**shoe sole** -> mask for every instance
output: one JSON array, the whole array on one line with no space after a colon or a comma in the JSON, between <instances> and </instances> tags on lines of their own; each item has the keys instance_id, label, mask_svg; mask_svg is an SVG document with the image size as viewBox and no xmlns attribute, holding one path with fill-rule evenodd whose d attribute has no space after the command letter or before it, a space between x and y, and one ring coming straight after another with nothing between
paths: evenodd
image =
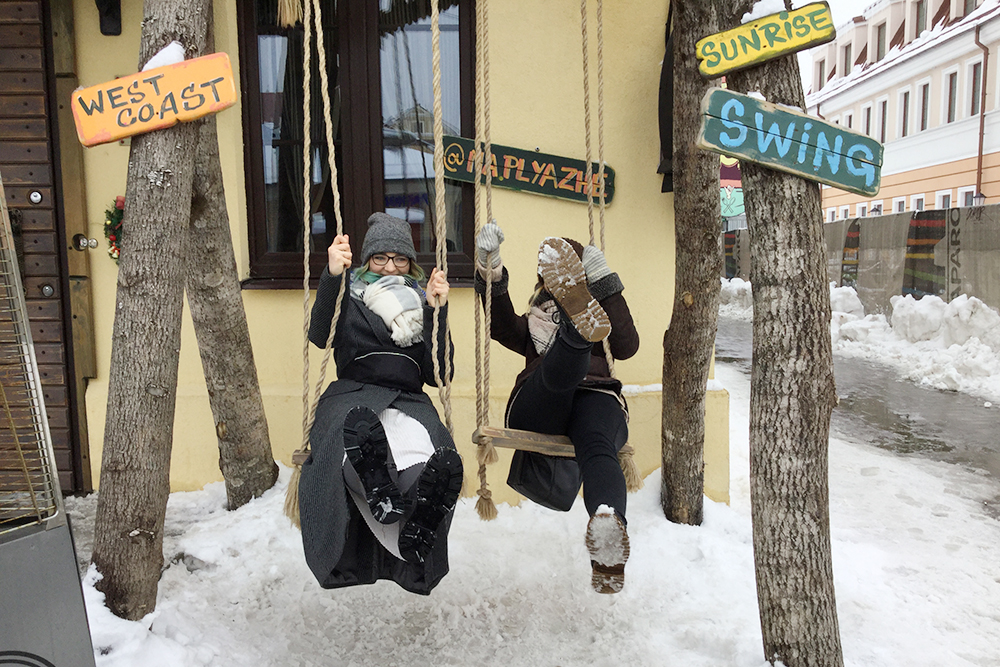
<instances>
[{"instance_id":1,"label":"shoe sole","mask_svg":"<svg viewBox=\"0 0 1000 667\"><path fill-rule=\"evenodd\" d=\"M586 341L599 342L608 336L611 330L611 326L608 316L601 306L591 295L587 286L586 274L582 263L571 245L563 239L554 237L545 239L540 247L538 267L546 289L553 297L569 317L577 331Z\"/></svg>"},{"instance_id":2,"label":"shoe sole","mask_svg":"<svg viewBox=\"0 0 1000 667\"><path fill-rule=\"evenodd\" d=\"M389 446L384 430L376 414L368 408L356 407L349 412L344 423L344 444L347 457L361 481L366 501L375 520L382 524L390 524L400 521L405 514L406 506L404 497L390 475L388 458Z\"/></svg>"},{"instance_id":3,"label":"shoe sole","mask_svg":"<svg viewBox=\"0 0 1000 667\"><path fill-rule=\"evenodd\" d=\"M630 552L629 539L625 527L617 515L600 511L589 520L586 536L586 546L591 555L592 573L592 586L595 591L602 594L616 594L622 590L624 583L624 569Z\"/></svg>"},{"instance_id":4,"label":"shoe sole","mask_svg":"<svg viewBox=\"0 0 1000 667\"><path fill-rule=\"evenodd\" d=\"M453 511L462 487L463 477L462 461L457 451L450 449L437 449L429 458L416 483L416 500L413 512L401 530L398 543L403 559L409 562L423 563L431 552L437 539L440 524L449 513Z\"/></svg>"}]
</instances>

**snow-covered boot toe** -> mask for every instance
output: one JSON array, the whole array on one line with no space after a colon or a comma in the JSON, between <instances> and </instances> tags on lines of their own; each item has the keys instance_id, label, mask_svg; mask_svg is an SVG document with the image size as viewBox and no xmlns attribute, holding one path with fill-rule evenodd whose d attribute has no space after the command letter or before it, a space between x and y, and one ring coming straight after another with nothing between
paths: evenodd
<instances>
[{"instance_id":1,"label":"snow-covered boot toe","mask_svg":"<svg viewBox=\"0 0 1000 667\"><path fill-rule=\"evenodd\" d=\"M589 521L586 534L586 546L591 555L592 573L592 586L597 593L612 594L620 592L623 588L625 564L629 556L629 538L623 522L611 508L601 505Z\"/></svg>"}]
</instances>

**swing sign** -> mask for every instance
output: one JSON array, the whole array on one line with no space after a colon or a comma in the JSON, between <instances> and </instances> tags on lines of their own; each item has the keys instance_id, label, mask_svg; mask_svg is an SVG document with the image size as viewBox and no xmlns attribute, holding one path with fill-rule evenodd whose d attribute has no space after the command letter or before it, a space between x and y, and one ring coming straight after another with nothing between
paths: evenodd
<instances>
[{"instance_id":1,"label":"swing sign","mask_svg":"<svg viewBox=\"0 0 1000 667\"><path fill-rule=\"evenodd\" d=\"M701 148L751 162L862 195L875 195L879 190L883 151L881 144L865 135L777 105L719 88L711 88L702 99L701 124L697 144Z\"/></svg>"},{"instance_id":2,"label":"swing sign","mask_svg":"<svg viewBox=\"0 0 1000 667\"><path fill-rule=\"evenodd\" d=\"M226 53L217 53L149 70L101 84L76 90L72 93L71 106L80 142L87 147L115 141L136 135L170 127L179 122L190 121L232 106L236 100L236 90L229 58Z\"/></svg>"},{"instance_id":3,"label":"swing sign","mask_svg":"<svg viewBox=\"0 0 1000 667\"><path fill-rule=\"evenodd\" d=\"M727 31L709 36L698 41L695 48L701 74L704 78L711 79L776 58L832 41L837 36L827 1L809 4L793 11L783 11L749 22Z\"/></svg>"}]
</instances>

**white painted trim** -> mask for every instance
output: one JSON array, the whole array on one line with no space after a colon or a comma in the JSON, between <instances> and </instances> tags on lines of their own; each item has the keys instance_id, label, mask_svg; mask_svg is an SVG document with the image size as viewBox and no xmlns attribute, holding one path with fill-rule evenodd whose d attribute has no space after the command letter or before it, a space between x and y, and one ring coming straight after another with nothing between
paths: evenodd
<instances>
[{"instance_id":1,"label":"white painted trim","mask_svg":"<svg viewBox=\"0 0 1000 667\"><path fill-rule=\"evenodd\" d=\"M977 63L981 66L980 71L981 85L985 85L982 66L983 60L982 53L976 57L970 58L965 61L965 73L962 98L963 102L962 117L973 116L971 109L972 97L972 72L973 68Z\"/></svg>"},{"instance_id":2,"label":"white painted trim","mask_svg":"<svg viewBox=\"0 0 1000 667\"><path fill-rule=\"evenodd\" d=\"M853 124L854 115L853 111L848 111L843 113L844 119L844 126L850 129L854 129ZM1000 86L997 87L1000 88Z\"/></svg>"},{"instance_id":3,"label":"white painted trim","mask_svg":"<svg viewBox=\"0 0 1000 667\"><path fill-rule=\"evenodd\" d=\"M906 210L906 197L904 196L902 197L897 197L893 198L892 203L892 213L905 212ZM899 207L898 204L903 204L902 208Z\"/></svg>"},{"instance_id":4,"label":"white painted trim","mask_svg":"<svg viewBox=\"0 0 1000 667\"><path fill-rule=\"evenodd\" d=\"M831 207L827 209L827 219L829 222L833 222L836 220L837 212L837 207Z\"/></svg>"},{"instance_id":5,"label":"white painted trim","mask_svg":"<svg viewBox=\"0 0 1000 667\"><path fill-rule=\"evenodd\" d=\"M915 114L915 118L920 119L923 113L922 93L922 89L925 84L928 86L927 108L927 128L920 129L920 121L916 120L913 124L914 134L929 130L932 128L930 112L930 105L933 98L933 91L931 77L928 76L917 81L915 89L916 95L914 98L914 106L919 112Z\"/></svg>"},{"instance_id":6,"label":"white painted trim","mask_svg":"<svg viewBox=\"0 0 1000 667\"><path fill-rule=\"evenodd\" d=\"M840 207L841 219L845 219L849 218L850 208L849 204L844 206Z\"/></svg>"},{"instance_id":7,"label":"white painted trim","mask_svg":"<svg viewBox=\"0 0 1000 667\"><path fill-rule=\"evenodd\" d=\"M964 207L972 204L965 204L965 195L970 194L975 195L975 186L967 186L965 187L961 187L957 189L957 193L955 205L959 207Z\"/></svg>"},{"instance_id":8,"label":"white painted trim","mask_svg":"<svg viewBox=\"0 0 1000 667\"><path fill-rule=\"evenodd\" d=\"M921 211L926 209L926 198L924 193L920 193L911 196L910 200L911 204L911 210L916 211Z\"/></svg>"},{"instance_id":9,"label":"white painted trim","mask_svg":"<svg viewBox=\"0 0 1000 667\"><path fill-rule=\"evenodd\" d=\"M887 94L879 97L875 100L875 117L874 138L881 143L885 143L889 141L890 137L890 128L888 123L889 105L889 96ZM883 126L885 131L882 137Z\"/></svg>"},{"instance_id":10,"label":"white painted trim","mask_svg":"<svg viewBox=\"0 0 1000 667\"><path fill-rule=\"evenodd\" d=\"M871 132L874 128L874 111L872 102L869 102L861 106L859 117L859 124L858 131L867 136L872 136ZM868 112L868 128L865 127L866 123L866 109Z\"/></svg>"},{"instance_id":11,"label":"white painted trim","mask_svg":"<svg viewBox=\"0 0 1000 667\"><path fill-rule=\"evenodd\" d=\"M885 176L948 163L956 160L974 157L978 154L978 118L968 118L960 121L935 127L886 144L881 174ZM985 119L985 133L984 154L1000 151L1000 112L988 112Z\"/></svg>"},{"instance_id":12,"label":"white painted trim","mask_svg":"<svg viewBox=\"0 0 1000 667\"><path fill-rule=\"evenodd\" d=\"M867 217L868 211L868 205L864 203L858 203L856 207L857 213L857 217Z\"/></svg>"},{"instance_id":13,"label":"white painted trim","mask_svg":"<svg viewBox=\"0 0 1000 667\"><path fill-rule=\"evenodd\" d=\"M897 90L896 95L897 104L896 109L895 138L900 139L913 134L913 92L910 85ZM904 135L904 117L906 120L906 131ZM904 96L908 97L904 103Z\"/></svg>"},{"instance_id":14,"label":"white painted trim","mask_svg":"<svg viewBox=\"0 0 1000 667\"><path fill-rule=\"evenodd\" d=\"M869 210L873 216L886 214L883 207L883 200L873 200L869 202Z\"/></svg>"},{"instance_id":15,"label":"white painted trim","mask_svg":"<svg viewBox=\"0 0 1000 667\"><path fill-rule=\"evenodd\" d=\"M948 125L948 98L950 90L950 77L953 73L956 77L955 96L955 118L953 122L957 122L963 118L961 106L962 94L962 86L960 69L958 65L942 70L941 75L941 96L940 121L939 125Z\"/></svg>"},{"instance_id":16,"label":"white painted trim","mask_svg":"<svg viewBox=\"0 0 1000 667\"><path fill-rule=\"evenodd\" d=\"M946 209L954 207L953 191L950 189L945 190L939 190L935 192L935 209ZM948 197L947 205L944 201L944 197Z\"/></svg>"}]
</instances>

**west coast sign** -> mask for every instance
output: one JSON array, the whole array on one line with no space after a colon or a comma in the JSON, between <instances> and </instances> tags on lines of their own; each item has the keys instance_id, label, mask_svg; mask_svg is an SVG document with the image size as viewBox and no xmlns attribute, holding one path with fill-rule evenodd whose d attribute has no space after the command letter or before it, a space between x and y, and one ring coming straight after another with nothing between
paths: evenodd
<instances>
[{"instance_id":1,"label":"west coast sign","mask_svg":"<svg viewBox=\"0 0 1000 667\"><path fill-rule=\"evenodd\" d=\"M492 186L551 196L586 203L590 194L597 203L602 193L599 181L598 164L592 162L592 176L588 183L586 176L586 161L495 144L491 144L491 165L483 164L479 178L483 183L488 169L492 172L491 180ZM443 137L445 172L445 177L466 182L475 182L475 163L477 151L474 140L447 135ZM604 185L605 204L610 204L614 194L614 170L605 164Z\"/></svg>"},{"instance_id":2,"label":"west coast sign","mask_svg":"<svg viewBox=\"0 0 1000 667\"><path fill-rule=\"evenodd\" d=\"M79 139L84 146L92 146L155 130L167 128L179 122L189 121L223 110L236 102L236 91L229 58L225 52L210 55L152 69L105 83L73 91L71 105Z\"/></svg>"},{"instance_id":3,"label":"west coast sign","mask_svg":"<svg viewBox=\"0 0 1000 667\"><path fill-rule=\"evenodd\" d=\"M699 147L743 160L752 162L863 195L874 195L879 191L883 149L881 144L867 136L787 108L719 88L712 88L702 99L702 122L697 142Z\"/></svg>"},{"instance_id":4,"label":"west coast sign","mask_svg":"<svg viewBox=\"0 0 1000 667\"><path fill-rule=\"evenodd\" d=\"M696 56L700 60L699 70L705 78L716 78L730 72L756 65L762 62L831 41L837 36L827 1L810 4L795 10L772 14L729 30L699 40L696 45Z\"/></svg>"}]
</instances>

